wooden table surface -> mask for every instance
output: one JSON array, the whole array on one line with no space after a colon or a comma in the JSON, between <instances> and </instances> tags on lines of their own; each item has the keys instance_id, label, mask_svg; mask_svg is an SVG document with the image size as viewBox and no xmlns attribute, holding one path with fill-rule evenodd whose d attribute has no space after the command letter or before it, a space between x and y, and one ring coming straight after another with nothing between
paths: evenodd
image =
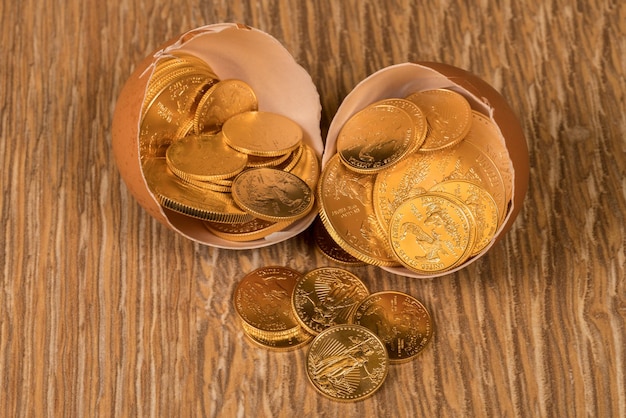
<instances>
[{"instance_id":1,"label":"wooden table surface","mask_svg":"<svg viewBox=\"0 0 626 418\"><path fill-rule=\"evenodd\" d=\"M179 0L57 1L0 2L0 132L1 183L0 273L0 415L9 417L56 416L224 417L277 416L626 417L626 87L626 3L617 0L489 1L316 1L282 0L251 2ZM530 184L523 207L511 231L481 259L459 272L424 281L391 274L373 266L352 268L373 291L392 289L414 294L430 309L437 332L429 345L414 362L393 366L382 388L372 398L356 403L339 403L317 395L304 372L305 348L282 354L251 346L237 323L231 298L235 283L250 270L273 263L304 271L332 263L315 251L307 233L266 249L236 251L212 248L192 242L155 221L135 202L116 168L111 149L111 121L118 94L136 64L162 42L192 28L216 22L242 22L274 35L310 74L321 95L323 134L344 97L367 75L392 64L418 60L443 62L469 70L500 90L520 119L527 139L530 156Z\"/></svg>"}]
</instances>

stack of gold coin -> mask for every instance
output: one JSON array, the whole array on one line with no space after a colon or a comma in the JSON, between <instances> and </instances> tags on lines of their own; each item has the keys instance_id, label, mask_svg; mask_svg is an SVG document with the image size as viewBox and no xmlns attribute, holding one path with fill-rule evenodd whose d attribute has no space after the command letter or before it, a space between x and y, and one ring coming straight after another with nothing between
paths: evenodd
<instances>
[{"instance_id":1,"label":"stack of gold coin","mask_svg":"<svg viewBox=\"0 0 626 418\"><path fill-rule=\"evenodd\" d=\"M402 292L386 291L371 294L360 278L346 270L334 267L321 267L302 274L286 267L270 266L257 269L245 275L236 287L233 300L244 334L256 345L275 351L287 351L311 343L307 353L306 370L309 380L321 394L338 401L356 401L370 396L381 387L387 375L389 365L409 361L421 353L432 338L433 328L429 312L416 298Z\"/></svg>"},{"instance_id":2,"label":"stack of gold coin","mask_svg":"<svg viewBox=\"0 0 626 418\"><path fill-rule=\"evenodd\" d=\"M355 113L342 127L336 140L337 152L324 167L317 189L320 217L329 234L347 253L366 263L382 266L403 266L414 272L426 275L444 272L459 266L478 254L489 245L506 216L512 194L512 177L508 155L500 138L498 129L488 117L472 110L468 101L461 95L451 90L438 89L412 93L404 98L388 99L376 102Z\"/></svg>"},{"instance_id":3,"label":"stack of gold coin","mask_svg":"<svg viewBox=\"0 0 626 418\"><path fill-rule=\"evenodd\" d=\"M280 114L258 110L257 98L251 87L243 81L234 79L220 80L205 62L191 55L178 54L159 61L148 84L142 115L140 137L140 150L143 172L149 187L163 207L185 215L203 220L208 231L221 238L233 241L253 241L281 230L305 216L314 208L314 190L320 174L320 165L314 150L303 141L303 131L296 122Z\"/></svg>"}]
</instances>

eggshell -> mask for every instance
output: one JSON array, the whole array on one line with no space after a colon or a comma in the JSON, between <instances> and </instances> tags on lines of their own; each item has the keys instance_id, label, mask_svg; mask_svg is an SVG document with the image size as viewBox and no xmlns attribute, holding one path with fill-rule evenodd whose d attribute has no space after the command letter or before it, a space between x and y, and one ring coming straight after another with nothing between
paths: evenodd
<instances>
[{"instance_id":1,"label":"eggshell","mask_svg":"<svg viewBox=\"0 0 626 418\"><path fill-rule=\"evenodd\" d=\"M454 269L428 275L418 274L403 267L381 267L386 270L401 275L418 278L427 278L445 275L461 269L480 258L510 229L521 207L527 190L529 173L529 162L528 149L521 125L514 113L503 97L490 85L476 76L462 69L441 63L424 62L422 63L403 63L384 68L368 77L357 85L346 97L340 106L329 127L322 163L323 168L336 152L336 141L340 130L350 117L371 103L387 98L404 97L416 91L441 88L451 89L463 95L469 101L472 108L490 116L501 132L501 139L508 150L513 176L513 186L512 203L503 223L496 232L494 239L477 255Z\"/></svg>"},{"instance_id":2,"label":"eggshell","mask_svg":"<svg viewBox=\"0 0 626 418\"><path fill-rule=\"evenodd\" d=\"M188 52L204 60L221 79L241 79L250 85L257 95L260 110L279 113L292 119L302 127L304 134L303 141L310 145L321 159L323 148L320 128L321 106L318 92L309 75L277 40L265 32L241 24L225 23L197 28L167 42L152 54L139 63L121 90L113 117L112 138L114 157L121 175L130 192L144 209L157 220L188 238L207 245L223 248L238 249L263 247L291 238L311 224L316 215L315 210L282 231L274 233L264 239L248 242L232 242L215 236L204 227L201 220L182 215L162 207L148 188L140 163L139 144L140 114L148 83L158 61L174 51Z\"/></svg>"}]
</instances>

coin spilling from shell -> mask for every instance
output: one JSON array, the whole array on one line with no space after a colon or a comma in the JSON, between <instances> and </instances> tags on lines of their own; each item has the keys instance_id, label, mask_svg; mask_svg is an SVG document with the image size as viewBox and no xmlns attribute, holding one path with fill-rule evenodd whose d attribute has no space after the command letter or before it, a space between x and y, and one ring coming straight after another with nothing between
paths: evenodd
<instances>
[{"instance_id":1,"label":"coin spilling from shell","mask_svg":"<svg viewBox=\"0 0 626 418\"><path fill-rule=\"evenodd\" d=\"M242 80L232 79L221 80L205 62L190 54L176 53L158 61L148 84L143 104L139 140L143 173L149 188L163 207L184 215L203 220L207 230L218 237L232 241L254 241L284 229L313 210L315 201L314 191L320 174L320 165L315 151L303 141L303 131L298 124L284 115L260 110L254 90Z\"/></svg>"},{"instance_id":2,"label":"coin spilling from shell","mask_svg":"<svg viewBox=\"0 0 626 418\"><path fill-rule=\"evenodd\" d=\"M425 275L445 272L461 265L477 255L491 243L506 217L512 195L512 177L507 151L499 135L499 129L489 117L473 110L465 97L450 89L435 89L410 93L406 97L381 100L368 105L349 118L340 130L336 141L337 153L330 158L322 171L316 190L320 217L329 235L345 252L365 263L388 267L402 266L413 272Z\"/></svg>"},{"instance_id":3,"label":"coin spilling from shell","mask_svg":"<svg viewBox=\"0 0 626 418\"><path fill-rule=\"evenodd\" d=\"M398 291L385 291L370 293L366 284L361 278L347 270L336 267L320 267L304 273L282 266L265 266L249 272L237 283L233 297L235 310L245 336L255 345L273 351L288 351L309 345L306 356L306 371L309 381L319 393L334 400L345 402L358 401L373 395L382 385L388 374L389 365L398 364L415 359L425 348L433 336L433 325L429 311L413 296Z\"/></svg>"}]
</instances>

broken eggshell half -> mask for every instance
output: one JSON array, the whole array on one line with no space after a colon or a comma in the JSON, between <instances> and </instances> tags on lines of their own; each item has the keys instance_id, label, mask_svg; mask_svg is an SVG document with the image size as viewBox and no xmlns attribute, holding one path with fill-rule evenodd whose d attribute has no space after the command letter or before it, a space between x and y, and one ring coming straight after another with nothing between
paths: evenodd
<instances>
[{"instance_id":1,"label":"broken eggshell half","mask_svg":"<svg viewBox=\"0 0 626 418\"><path fill-rule=\"evenodd\" d=\"M214 247L233 249L246 249L268 246L295 236L309 226L316 217L315 210L287 227L264 238L248 242L234 242L217 237L205 228L202 220L183 215L162 207L148 187L141 167L139 136L141 111L149 80L158 61L166 58L175 50L196 56L206 62L220 79L241 79L254 90L258 100L259 110L282 114L297 122L303 130L303 139L321 159L323 148L320 127L321 106L318 92L310 76L294 59L281 43L265 32L241 24L225 23L204 26L188 32L166 43L151 55L140 62L121 90L115 109L112 130L112 143L114 155L120 173L128 189L140 205L153 217L170 228L190 239Z\"/></svg>"}]
</instances>

